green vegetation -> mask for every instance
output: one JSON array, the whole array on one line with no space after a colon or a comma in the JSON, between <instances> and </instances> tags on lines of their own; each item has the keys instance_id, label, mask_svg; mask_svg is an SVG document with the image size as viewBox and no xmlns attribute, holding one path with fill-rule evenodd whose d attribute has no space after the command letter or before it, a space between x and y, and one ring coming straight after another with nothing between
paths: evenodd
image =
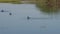
<instances>
[{"instance_id":1,"label":"green vegetation","mask_svg":"<svg viewBox=\"0 0 60 34\"><path fill-rule=\"evenodd\" d=\"M40 9L42 9L40 10L47 13L51 13L55 12L56 13L58 11L59 7L56 0L37 0L36 2L36 6Z\"/></svg>"},{"instance_id":2,"label":"green vegetation","mask_svg":"<svg viewBox=\"0 0 60 34\"><path fill-rule=\"evenodd\" d=\"M22 2L19 0L0 0L0 3L11 3L20 4Z\"/></svg>"}]
</instances>

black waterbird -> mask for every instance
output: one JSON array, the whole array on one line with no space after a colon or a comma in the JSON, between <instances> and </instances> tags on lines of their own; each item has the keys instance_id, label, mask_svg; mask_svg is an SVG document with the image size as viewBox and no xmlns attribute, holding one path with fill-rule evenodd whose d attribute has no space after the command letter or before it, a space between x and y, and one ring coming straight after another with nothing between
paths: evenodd
<instances>
[{"instance_id":1,"label":"black waterbird","mask_svg":"<svg viewBox=\"0 0 60 34\"><path fill-rule=\"evenodd\" d=\"M27 17L28 21L30 18L28 15Z\"/></svg>"},{"instance_id":2,"label":"black waterbird","mask_svg":"<svg viewBox=\"0 0 60 34\"><path fill-rule=\"evenodd\" d=\"M9 15L12 15L12 13L9 13Z\"/></svg>"}]
</instances>

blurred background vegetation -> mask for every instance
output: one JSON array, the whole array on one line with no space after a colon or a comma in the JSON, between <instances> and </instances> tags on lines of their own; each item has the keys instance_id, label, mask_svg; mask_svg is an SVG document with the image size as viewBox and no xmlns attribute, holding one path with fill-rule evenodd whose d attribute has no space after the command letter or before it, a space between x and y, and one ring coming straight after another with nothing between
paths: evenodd
<instances>
[{"instance_id":1,"label":"blurred background vegetation","mask_svg":"<svg viewBox=\"0 0 60 34\"><path fill-rule=\"evenodd\" d=\"M19 0L0 0L0 3L14 3L17 4L15 3L19 4L22 2Z\"/></svg>"},{"instance_id":2,"label":"blurred background vegetation","mask_svg":"<svg viewBox=\"0 0 60 34\"><path fill-rule=\"evenodd\" d=\"M10 3L19 4L23 3L20 1L27 1L27 3L37 4L36 5L37 9L38 7L42 12L51 13L55 13L53 12L57 13L60 8L60 0L0 0L1 3Z\"/></svg>"},{"instance_id":3,"label":"blurred background vegetation","mask_svg":"<svg viewBox=\"0 0 60 34\"><path fill-rule=\"evenodd\" d=\"M58 1L60 0L37 0L36 3L36 7L37 7L42 11L48 13L57 13L59 9L60 5L59 7L60 3Z\"/></svg>"}]
</instances>

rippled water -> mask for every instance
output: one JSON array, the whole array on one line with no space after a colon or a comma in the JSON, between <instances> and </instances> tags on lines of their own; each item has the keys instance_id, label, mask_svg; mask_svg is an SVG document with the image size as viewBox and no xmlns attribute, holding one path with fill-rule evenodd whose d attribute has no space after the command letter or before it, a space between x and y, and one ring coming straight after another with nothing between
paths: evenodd
<instances>
[{"instance_id":1,"label":"rippled water","mask_svg":"<svg viewBox=\"0 0 60 34\"><path fill-rule=\"evenodd\" d=\"M51 15L45 14L44 14L38 10L37 9L35 6L35 4L10 4L4 3L0 3L0 10L2 10L2 9L6 11L10 11L8 12L0 12L0 34L60 34L60 14L54 15L52 18ZM27 16L30 16L32 18L28 20L27 20ZM9 13L12 13L12 15L9 15Z\"/></svg>"}]
</instances>

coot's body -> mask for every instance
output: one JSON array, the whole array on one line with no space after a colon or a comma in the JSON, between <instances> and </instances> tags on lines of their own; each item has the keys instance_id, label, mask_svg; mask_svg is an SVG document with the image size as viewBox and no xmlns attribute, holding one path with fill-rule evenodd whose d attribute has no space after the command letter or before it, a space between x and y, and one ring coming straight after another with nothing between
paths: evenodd
<instances>
[{"instance_id":1,"label":"coot's body","mask_svg":"<svg viewBox=\"0 0 60 34\"><path fill-rule=\"evenodd\" d=\"M28 17L27 15L27 19L30 19L29 15Z\"/></svg>"},{"instance_id":2,"label":"coot's body","mask_svg":"<svg viewBox=\"0 0 60 34\"><path fill-rule=\"evenodd\" d=\"M12 13L9 13L9 15L12 15Z\"/></svg>"},{"instance_id":3,"label":"coot's body","mask_svg":"<svg viewBox=\"0 0 60 34\"><path fill-rule=\"evenodd\" d=\"M4 12L4 10L1 10L1 12Z\"/></svg>"}]
</instances>

